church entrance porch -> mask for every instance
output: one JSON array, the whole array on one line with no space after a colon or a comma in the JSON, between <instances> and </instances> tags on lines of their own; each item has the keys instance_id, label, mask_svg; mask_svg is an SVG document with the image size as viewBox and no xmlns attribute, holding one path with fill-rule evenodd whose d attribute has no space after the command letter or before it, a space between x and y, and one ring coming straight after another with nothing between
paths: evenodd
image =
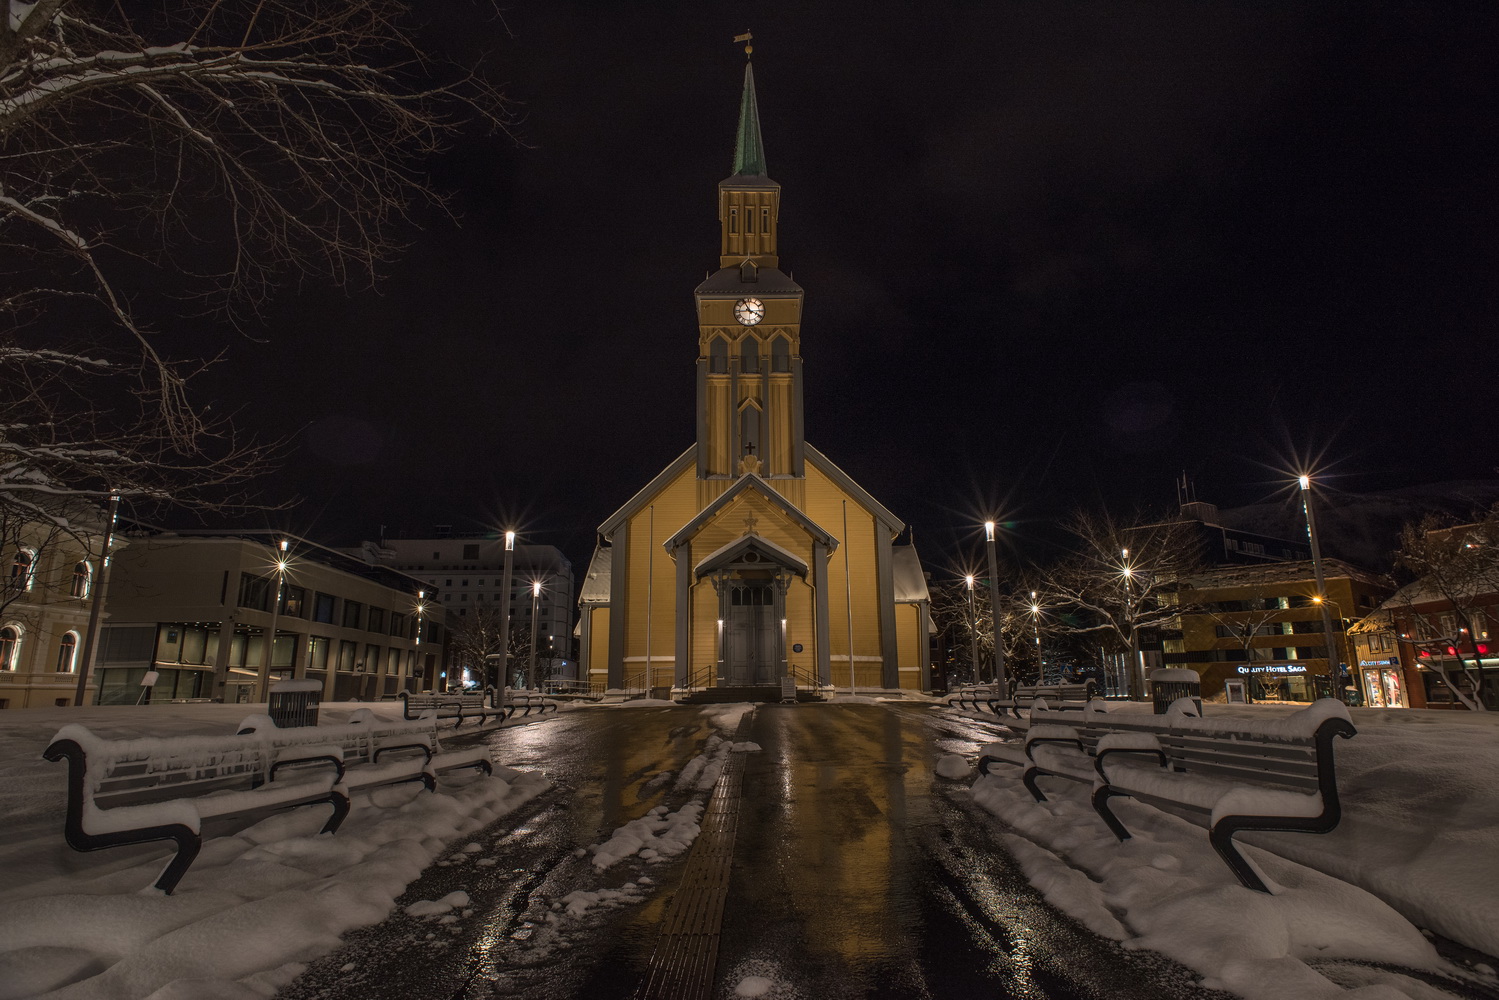
<instances>
[{"instance_id":1,"label":"church entrance porch","mask_svg":"<svg viewBox=\"0 0 1499 1000\"><path fill-rule=\"evenodd\" d=\"M776 687L786 672L783 623L786 617L786 590L794 574L764 559L762 552L751 549L740 554L734 565L720 568L710 576L718 597L720 629L716 686L737 688Z\"/></svg>"},{"instance_id":2,"label":"church entrance porch","mask_svg":"<svg viewBox=\"0 0 1499 1000\"><path fill-rule=\"evenodd\" d=\"M720 685L737 687L771 685L778 682L777 634L779 630L779 618L775 617L775 600L770 583L740 580L729 582L729 605L725 623L725 643L724 662Z\"/></svg>"}]
</instances>

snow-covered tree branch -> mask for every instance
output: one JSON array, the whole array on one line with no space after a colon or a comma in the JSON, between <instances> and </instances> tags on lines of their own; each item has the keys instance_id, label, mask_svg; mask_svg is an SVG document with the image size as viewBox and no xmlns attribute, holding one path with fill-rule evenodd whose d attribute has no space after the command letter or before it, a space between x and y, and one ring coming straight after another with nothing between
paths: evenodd
<instances>
[{"instance_id":1,"label":"snow-covered tree branch","mask_svg":"<svg viewBox=\"0 0 1499 1000\"><path fill-rule=\"evenodd\" d=\"M476 72L434 64L417 46L407 6L397 0L191 0L168 4L123 4L96 0L0 1L0 206L0 495L19 504L46 494L122 492L189 502L246 479L266 458L265 448L241 440L229 420L195 404L188 384L221 350L200 346L251 320L281 282L369 283L400 248L415 206L441 203L421 172L422 163L461 125L505 128L508 113L502 96Z\"/></svg>"}]
</instances>

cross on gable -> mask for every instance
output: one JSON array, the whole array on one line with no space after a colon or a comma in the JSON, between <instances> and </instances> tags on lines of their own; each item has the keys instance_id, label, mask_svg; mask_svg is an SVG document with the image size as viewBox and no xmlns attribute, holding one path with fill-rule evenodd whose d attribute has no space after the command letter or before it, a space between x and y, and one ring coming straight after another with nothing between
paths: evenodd
<instances>
[{"instance_id":1,"label":"cross on gable","mask_svg":"<svg viewBox=\"0 0 1499 1000\"><path fill-rule=\"evenodd\" d=\"M743 522L745 526L745 535L753 534L758 520L752 513L744 518Z\"/></svg>"}]
</instances>

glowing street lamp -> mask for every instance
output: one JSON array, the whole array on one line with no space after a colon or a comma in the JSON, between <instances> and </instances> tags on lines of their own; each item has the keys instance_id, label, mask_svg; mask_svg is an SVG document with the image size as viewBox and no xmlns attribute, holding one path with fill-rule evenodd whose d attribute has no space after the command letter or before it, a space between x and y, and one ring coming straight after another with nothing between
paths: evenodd
<instances>
[{"instance_id":1,"label":"glowing street lamp","mask_svg":"<svg viewBox=\"0 0 1499 1000\"><path fill-rule=\"evenodd\" d=\"M539 601L542 588L541 580L535 580L532 589L533 596L531 620L531 629L528 674L528 684L534 685L536 681L536 660L539 608Z\"/></svg>"},{"instance_id":2,"label":"glowing street lamp","mask_svg":"<svg viewBox=\"0 0 1499 1000\"><path fill-rule=\"evenodd\" d=\"M1030 610L1033 620L1034 638L1039 676L1038 681L1044 684L1045 680L1044 662L1042 656L1041 639L1039 633L1039 620L1041 613L1041 608L1038 602L1036 591L1032 590L1030 594L1031 599Z\"/></svg>"},{"instance_id":3,"label":"glowing street lamp","mask_svg":"<svg viewBox=\"0 0 1499 1000\"><path fill-rule=\"evenodd\" d=\"M1340 681L1339 654L1335 644L1328 604L1319 544L1311 502L1310 475L1303 474L1298 476L1298 480L1312 556L1316 590L1313 601L1320 608L1324 635L1324 648L1327 664L1327 672L1331 696L1343 701L1344 695Z\"/></svg>"},{"instance_id":4,"label":"glowing street lamp","mask_svg":"<svg viewBox=\"0 0 1499 1000\"><path fill-rule=\"evenodd\" d=\"M424 589L419 589L415 609L416 614L415 621L414 654L415 661L414 668L414 673L418 675L424 675L421 662L420 646L422 635L423 616L426 609Z\"/></svg>"},{"instance_id":5,"label":"glowing street lamp","mask_svg":"<svg viewBox=\"0 0 1499 1000\"><path fill-rule=\"evenodd\" d=\"M971 656L971 663L974 683L978 683L980 679L979 657L977 637L977 619L975 601L975 577L971 574L966 576L969 609Z\"/></svg>"},{"instance_id":6,"label":"glowing street lamp","mask_svg":"<svg viewBox=\"0 0 1499 1000\"><path fill-rule=\"evenodd\" d=\"M510 635L511 593L515 542L517 535L516 530L505 530L504 535L504 552L501 606L499 665L497 683L502 688L509 686L508 655Z\"/></svg>"},{"instance_id":7,"label":"glowing street lamp","mask_svg":"<svg viewBox=\"0 0 1499 1000\"><path fill-rule=\"evenodd\" d=\"M1133 568L1129 561L1129 549L1124 547L1121 551L1122 568L1121 575L1124 582L1125 596L1125 611L1128 628L1130 649L1130 660L1127 679L1127 691L1132 696L1137 692L1137 683L1141 685L1141 691L1143 695L1143 656L1138 647L1138 631L1135 620L1135 610L1132 591Z\"/></svg>"},{"instance_id":8,"label":"glowing street lamp","mask_svg":"<svg viewBox=\"0 0 1499 1000\"><path fill-rule=\"evenodd\" d=\"M268 700L270 673L280 606L282 601L286 573L288 566L288 540L282 538L279 543L275 563L277 574L277 584L271 610L271 622L264 641L264 649L258 677L259 700Z\"/></svg>"},{"instance_id":9,"label":"glowing street lamp","mask_svg":"<svg viewBox=\"0 0 1499 1000\"><path fill-rule=\"evenodd\" d=\"M1006 674L1004 653L1001 633L999 584L997 566L996 533L996 521L989 520L984 522L986 536L991 605L991 612L994 647L994 677L996 693L1001 697L1008 697L1008 682Z\"/></svg>"}]
</instances>

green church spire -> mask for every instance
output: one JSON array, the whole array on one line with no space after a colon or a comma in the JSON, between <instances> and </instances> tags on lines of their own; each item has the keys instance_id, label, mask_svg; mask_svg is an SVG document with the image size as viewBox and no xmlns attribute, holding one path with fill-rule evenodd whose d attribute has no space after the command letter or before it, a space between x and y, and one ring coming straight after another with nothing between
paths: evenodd
<instances>
[{"instance_id":1,"label":"green church spire","mask_svg":"<svg viewBox=\"0 0 1499 1000\"><path fill-rule=\"evenodd\" d=\"M752 66L746 63L744 84L736 142L734 162L734 176L767 176L765 157L761 135Z\"/></svg>"}]
</instances>

